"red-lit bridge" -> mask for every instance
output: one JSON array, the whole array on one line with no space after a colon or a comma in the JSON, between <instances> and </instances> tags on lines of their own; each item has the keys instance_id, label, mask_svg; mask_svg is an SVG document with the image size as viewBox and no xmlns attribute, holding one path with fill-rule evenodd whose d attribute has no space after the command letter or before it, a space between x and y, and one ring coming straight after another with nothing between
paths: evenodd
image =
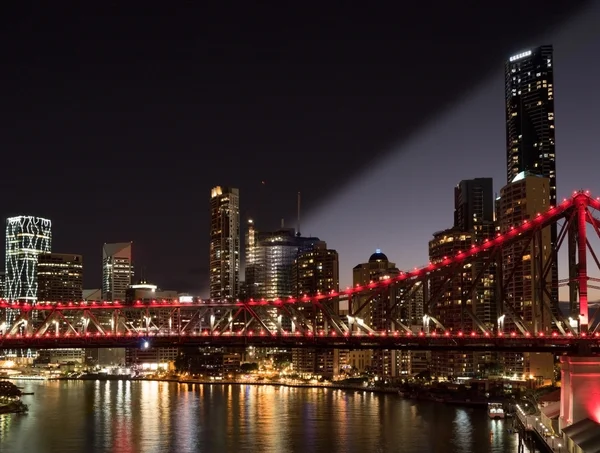
<instances>
[{"instance_id":1,"label":"red-lit bridge","mask_svg":"<svg viewBox=\"0 0 600 453\"><path fill-rule=\"evenodd\" d=\"M33 306L24 303L0 301L4 319L0 319L0 349L86 347L262 346L388 349L542 351L576 354L591 354L600 350L600 335L598 309L588 314L588 287L597 288L589 283L600 280L588 277L587 262L588 254L600 270L600 263L587 237L588 226L600 237L600 222L595 215L600 208L600 200L592 197L586 192L576 192L568 199L518 226L422 268L364 286L294 299L266 301L202 301L194 303L155 301L148 303L92 302L38 303ZM438 320L440 310L447 309L440 303L443 293L465 269L470 269L470 277L461 283L464 299L460 306L461 324L447 328ZM510 293L516 279L522 278L522 265L533 260L537 263L531 279L542 322L533 319ZM569 278L559 282L569 287L570 301L569 314L565 317L559 309L555 288L548 275L558 259L558 251L567 240ZM489 268L494 268L494 298L483 318L478 312L477 289ZM542 243L542 236L552 224L557 224L558 236L554 252L547 260L532 251ZM418 296L422 310L421 326L415 331L414 315L407 315L407 306L413 305ZM347 311L340 312L340 302L347 302ZM509 249L512 260L502 259ZM374 310L386 316L373 316Z\"/></svg>"}]
</instances>

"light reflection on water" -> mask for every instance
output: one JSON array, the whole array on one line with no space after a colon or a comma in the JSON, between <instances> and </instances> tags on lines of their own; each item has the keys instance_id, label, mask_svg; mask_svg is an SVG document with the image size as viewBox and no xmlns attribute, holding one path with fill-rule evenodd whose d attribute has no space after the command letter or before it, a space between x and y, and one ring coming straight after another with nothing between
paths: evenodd
<instances>
[{"instance_id":1,"label":"light reflection on water","mask_svg":"<svg viewBox=\"0 0 600 453\"><path fill-rule=\"evenodd\" d=\"M262 386L202 385L149 382L109 381L32 382L25 383L26 391L35 391L35 396L24 397L30 408L30 414L0 416L0 451L16 452L104 453L109 452L129 453L242 452L278 453L283 452L315 452L338 453L391 452L414 453L428 452L495 453L516 451L516 436L507 433L508 421L490 421L484 410L446 406L434 403L405 401L396 396L322 389L309 389Z\"/></svg>"}]
</instances>

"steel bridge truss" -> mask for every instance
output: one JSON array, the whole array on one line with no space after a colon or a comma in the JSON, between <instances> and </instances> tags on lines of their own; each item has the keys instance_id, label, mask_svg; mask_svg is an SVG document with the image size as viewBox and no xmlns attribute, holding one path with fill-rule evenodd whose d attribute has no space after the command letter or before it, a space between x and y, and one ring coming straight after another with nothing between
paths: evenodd
<instances>
[{"instance_id":1,"label":"steel bridge truss","mask_svg":"<svg viewBox=\"0 0 600 453\"><path fill-rule=\"evenodd\" d=\"M34 304L0 301L4 319L0 319L0 348L20 347L31 342L40 347L60 347L78 339L89 339L90 343L101 344L100 339L111 339L112 345L125 344L135 338L164 338L175 344L180 340L199 337L239 339L247 343L251 339L277 339L281 343L301 345L336 341L357 347L379 337L379 344L389 344L395 338L418 337L434 338L438 343L445 338L543 338L543 342L562 337L585 337L591 340L599 335L600 315L598 308L588 317L588 281L600 282L586 273L588 252L599 270L600 263L587 237L588 224L600 238L600 221L594 217L594 210L600 210L600 199L594 199L586 192L577 192L570 198L518 226L437 263L363 286L358 286L342 291L283 300L219 302L209 301L190 303L155 301L151 303L90 302L38 303ZM510 323L484 323L466 303L461 308L467 321L460 329L446 330L436 312L436 305L445 289L465 266L477 263L479 270L463 291L471 297L489 266L495 266L495 315L509 319ZM561 227L550 259L545 262L538 256L531 258L537 261L537 271L533 279L534 293L551 317L552 330L543 330L525 320L507 290L523 262L522 256L542 241L542 231L555 223ZM555 283L569 285L571 322L563 316L553 295L553 284L548 278L565 239L568 245L569 278ZM406 306L414 303L418 293L422 299L423 326L416 332L406 316ZM502 254L506 247L521 251L511 269L502 264ZM375 322L372 315L374 307L385 315ZM7 312L14 316L8 324ZM431 283L432 277L436 279L435 289Z\"/></svg>"}]
</instances>

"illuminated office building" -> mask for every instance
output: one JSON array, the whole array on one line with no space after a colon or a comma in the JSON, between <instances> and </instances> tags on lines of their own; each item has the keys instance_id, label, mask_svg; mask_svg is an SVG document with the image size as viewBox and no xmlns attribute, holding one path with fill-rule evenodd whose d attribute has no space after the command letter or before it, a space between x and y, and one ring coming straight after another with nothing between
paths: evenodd
<instances>
[{"instance_id":1,"label":"illuminated office building","mask_svg":"<svg viewBox=\"0 0 600 453\"><path fill-rule=\"evenodd\" d=\"M552 45L544 45L512 55L505 64L506 133L507 145L507 184L510 184L519 174L537 175L548 179L548 192L549 206L557 206L554 98L554 81L553 72L554 68L553 49ZM552 284L549 290L556 307L558 306L558 271L557 262L555 258L550 271ZM553 250L557 246L557 224L550 226L550 239ZM558 315L557 308L554 315Z\"/></svg>"},{"instance_id":2,"label":"illuminated office building","mask_svg":"<svg viewBox=\"0 0 600 453\"><path fill-rule=\"evenodd\" d=\"M556 205L555 121L554 108L553 49L551 45L545 45L511 56L505 65L505 78L507 157L507 182L511 182L521 171L549 178L549 197L551 205Z\"/></svg>"},{"instance_id":3,"label":"illuminated office building","mask_svg":"<svg viewBox=\"0 0 600 453\"><path fill-rule=\"evenodd\" d=\"M337 251L328 249L324 242L318 242L313 249L300 253L293 266L292 274L295 297L311 296L339 290L339 260ZM299 373L304 375L321 376L327 378L331 378L339 373L339 351L330 349L318 350L307 348L292 350L292 359L294 370ZM320 313L316 317L316 331L331 329L324 316ZM334 300L327 302L335 314L339 313L339 300Z\"/></svg>"},{"instance_id":4,"label":"illuminated office building","mask_svg":"<svg viewBox=\"0 0 600 453\"><path fill-rule=\"evenodd\" d=\"M216 186L211 190L210 209L210 266L209 270L210 282L210 299L218 301L234 300L238 298L240 282L239 278L240 264L240 232L239 189Z\"/></svg>"},{"instance_id":5,"label":"illuminated office building","mask_svg":"<svg viewBox=\"0 0 600 453\"><path fill-rule=\"evenodd\" d=\"M294 262L300 253L307 251L322 243L318 238L298 236L294 228L284 228L271 232L258 231L253 221L249 219L246 236L245 247L245 281L248 298L271 300L279 298L288 298L295 295L292 273Z\"/></svg>"},{"instance_id":6,"label":"illuminated office building","mask_svg":"<svg viewBox=\"0 0 600 453\"><path fill-rule=\"evenodd\" d=\"M102 291L102 299L106 301L125 300L128 287L131 285L134 272L132 258L132 242L123 242L121 243L104 243L103 248Z\"/></svg>"},{"instance_id":7,"label":"illuminated office building","mask_svg":"<svg viewBox=\"0 0 600 453\"><path fill-rule=\"evenodd\" d=\"M81 301L83 296L83 259L81 255L54 253L41 253L38 258L38 266L37 270L38 280L38 300L48 302L58 302Z\"/></svg>"},{"instance_id":8,"label":"illuminated office building","mask_svg":"<svg viewBox=\"0 0 600 453\"><path fill-rule=\"evenodd\" d=\"M7 219L6 234L5 279L5 299L13 301L22 301L33 302L37 301L38 285L37 274L38 256L42 253L51 252L51 220L32 216L15 216Z\"/></svg>"},{"instance_id":9,"label":"illuminated office building","mask_svg":"<svg viewBox=\"0 0 600 453\"><path fill-rule=\"evenodd\" d=\"M511 272L514 276L507 283L505 294L506 303L510 304L513 312L521 319L526 329L532 332L544 332L548 334L553 328L553 313L556 309L551 292L554 277L550 272L544 277L547 291L543 291L538 283L543 280L542 276L554 252L552 244L552 227L545 227L531 244L526 244L522 241L503 247L502 254L503 275ZM503 234L509 232L512 227L522 225L524 221L533 219L540 213L548 210L550 201L550 179L526 171L516 176L511 183L502 188L500 197L497 201L499 231ZM537 376L532 360L552 362L551 354L504 353L504 370L506 374L528 377L532 375L544 379L553 379L553 374ZM518 330L510 316L504 316L499 319L499 327L507 331Z\"/></svg>"}]
</instances>

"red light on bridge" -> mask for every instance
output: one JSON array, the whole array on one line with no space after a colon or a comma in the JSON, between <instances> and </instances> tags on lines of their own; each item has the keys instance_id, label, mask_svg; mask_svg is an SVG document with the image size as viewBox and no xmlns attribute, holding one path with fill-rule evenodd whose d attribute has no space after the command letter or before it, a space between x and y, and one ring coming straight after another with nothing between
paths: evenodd
<instances>
[{"instance_id":1,"label":"red light on bridge","mask_svg":"<svg viewBox=\"0 0 600 453\"><path fill-rule=\"evenodd\" d=\"M475 337L476 336L476 332L472 331L474 332L471 332L471 337Z\"/></svg>"},{"instance_id":2,"label":"red light on bridge","mask_svg":"<svg viewBox=\"0 0 600 453\"><path fill-rule=\"evenodd\" d=\"M490 337L490 333L486 331L484 334L486 337Z\"/></svg>"},{"instance_id":3,"label":"red light on bridge","mask_svg":"<svg viewBox=\"0 0 600 453\"><path fill-rule=\"evenodd\" d=\"M525 337L529 337L532 335L528 332L526 332L525 335Z\"/></svg>"},{"instance_id":4,"label":"red light on bridge","mask_svg":"<svg viewBox=\"0 0 600 453\"><path fill-rule=\"evenodd\" d=\"M450 336L450 332L446 331L445 333L444 331L444 336L449 337Z\"/></svg>"},{"instance_id":5,"label":"red light on bridge","mask_svg":"<svg viewBox=\"0 0 600 453\"><path fill-rule=\"evenodd\" d=\"M540 332L539 331L538 336L543 337L545 336L544 332Z\"/></svg>"},{"instance_id":6,"label":"red light on bridge","mask_svg":"<svg viewBox=\"0 0 600 453\"><path fill-rule=\"evenodd\" d=\"M497 333L498 338L499 337L503 337L504 335L504 333L500 331Z\"/></svg>"},{"instance_id":7,"label":"red light on bridge","mask_svg":"<svg viewBox=\"0 0 600 453\"><path fill-rule=\"evenodd\" d=\"M457 335L460 337L464 336L463 335L463 332L461 331L460 333L459 331Z\"/></svg>"},{"instance_id":8,"label":"red light on bridge","mask_svg":"<svg viewBox=\"0 0 600 453\"><path fill-rule=\"evenodd\" d=\"M516 331L515 333L514 331L510 333L511 337L516 337Z\"/></svg>"},{"instance_id":9,"label":"red light on bridge","mask_svg":"<svg viewBox=\"0 0 600 453\"><path fill-rule=\"evenodd\" d=\"M422 331L420 331L418 335L420 336L418 337L424 337L425 335L426 334Z\"/></svg>"}]
</instances>

